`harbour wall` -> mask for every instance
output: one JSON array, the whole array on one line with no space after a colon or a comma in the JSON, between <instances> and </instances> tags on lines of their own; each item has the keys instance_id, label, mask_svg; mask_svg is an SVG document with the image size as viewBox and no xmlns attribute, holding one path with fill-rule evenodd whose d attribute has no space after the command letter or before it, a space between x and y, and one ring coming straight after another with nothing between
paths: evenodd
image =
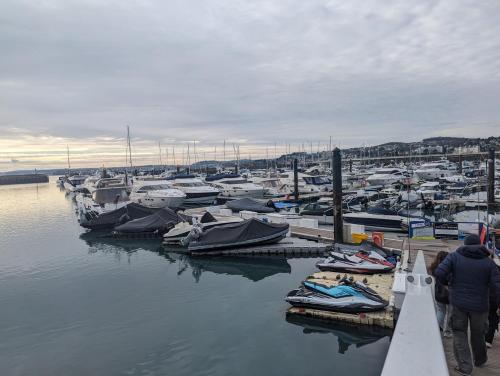
<instances>
[{"instance_id":1,"label":"harbour wall","mask_svg":"<svg viewBox=\"0 0 500 376\"><path fill-rule=\"evenodd\" d=\"M39 183L45 183L49 182L48 176L43 174L25 174L21 175L0 175L0 185L20 184Z\"/></svg>"}]
</instances>

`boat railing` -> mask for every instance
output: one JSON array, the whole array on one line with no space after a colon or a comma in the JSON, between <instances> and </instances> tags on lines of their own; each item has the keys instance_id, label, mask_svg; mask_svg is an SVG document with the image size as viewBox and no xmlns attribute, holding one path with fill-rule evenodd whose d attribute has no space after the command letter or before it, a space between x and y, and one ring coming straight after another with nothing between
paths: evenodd
<instances>
[{"instance_id":1,"label":"boat railing","mask_svg":"<svg viewBox=\"0 0 500 376\"><path fill-rule=\"evenodd\" d=\"M413 376L441 376L449 374L435 309L433 294L433 278L428 275L422 251L419 251L412 272L406 275L406 292L389 350L384 364L382 376L398 376L402 375Z\"/></svg>"}]
</instances>

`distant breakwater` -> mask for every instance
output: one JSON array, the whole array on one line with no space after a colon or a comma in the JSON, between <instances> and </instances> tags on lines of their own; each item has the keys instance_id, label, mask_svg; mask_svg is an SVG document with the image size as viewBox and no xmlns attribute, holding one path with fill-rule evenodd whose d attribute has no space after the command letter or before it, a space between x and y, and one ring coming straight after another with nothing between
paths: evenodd
<instances>
[{"instance_id":1,"label":"distant breakwater","mask_svg":"<svg viewBox=\"0 0 500 376\"><path fill-rule=\"evenodd\" d=\"M0 185L20 184L39 183L45 183L49 182L48 176L43 174L25 174L21 175L4 175L0 176Z\"/></svg>"}]
</instances>

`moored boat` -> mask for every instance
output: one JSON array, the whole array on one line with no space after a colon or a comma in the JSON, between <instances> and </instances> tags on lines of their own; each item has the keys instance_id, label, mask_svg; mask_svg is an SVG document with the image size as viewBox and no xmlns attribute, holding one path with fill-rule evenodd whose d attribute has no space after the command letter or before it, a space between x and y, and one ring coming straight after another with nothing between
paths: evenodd
<instances>
[{"instance_id":1,"label":"moored boat","mask_svg":"<svg viewBox=\"0 0 500 376\"><path fill-rule=\"evenodd\" d=\"M239 223L219 226L202 233L200 237L189 244L188 249L191 253L204 252L208 252L216 250L232 248L247 247L265 244L277 243L287 235L289 228L288 223L273 224L271 223L265 223L253 218Z\"/></svg>"}]
</instances>

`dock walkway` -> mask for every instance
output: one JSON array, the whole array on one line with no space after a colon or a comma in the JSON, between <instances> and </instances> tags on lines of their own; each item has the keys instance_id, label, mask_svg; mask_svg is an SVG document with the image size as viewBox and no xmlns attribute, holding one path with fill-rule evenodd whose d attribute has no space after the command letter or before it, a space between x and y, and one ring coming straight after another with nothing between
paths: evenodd
<instances>
[{"instance_id":1,"label":"dock walkway","mask_svg":"<svg viewBox=\"0 0 500 376\"><path fill-rule=\"evenodd\" d=\"M395 233L391 238L385 238L385 247L407 250L410 249L410 253L408 269L413 269L413 263L416 259L418 250L422 250L424 255L425 264L428 269L439 251L452 252L460 246L464 242L456 240L439 239L431 240L421 240L409 239L405 237L398 237ZM488 349L488 361L485 367L475 368L473 372L474 376L495 376L500 375L500 333L497 332L492 349ZM328 229L313 229L291 226L292 237L293 236L310 240L329 242L333 241L333 231ZM454 368L456 364L453 352L453 343L452 338L442 338L446 359L450 375L456 375Z\"/></svg>"},{"instance_id":2,"label":"dock walkway","mask_svg":"<svg viewBox=\"0 0 500 376\"><path fill-rule=\"evenodd\" d=\"M488 349L488 361L485 367L478 368L474 368L473 375L476 376L496 376L500 375L500 333L497 333L495 337L493 348ZM424 252L426 265L429 268L434 256L438 251L443 250L450 252L454 251L457 247L463 243L459 241L452 241L448 240L440 247L435 246L434 252L429 246L427 252ZM452 338L446 338L442 337L443 345L450 375L456 374L454 369L457 364L454 357L453 350L453 342ZM417 247L410 253L416 252Z\"/></svg>"}]
</instances>

